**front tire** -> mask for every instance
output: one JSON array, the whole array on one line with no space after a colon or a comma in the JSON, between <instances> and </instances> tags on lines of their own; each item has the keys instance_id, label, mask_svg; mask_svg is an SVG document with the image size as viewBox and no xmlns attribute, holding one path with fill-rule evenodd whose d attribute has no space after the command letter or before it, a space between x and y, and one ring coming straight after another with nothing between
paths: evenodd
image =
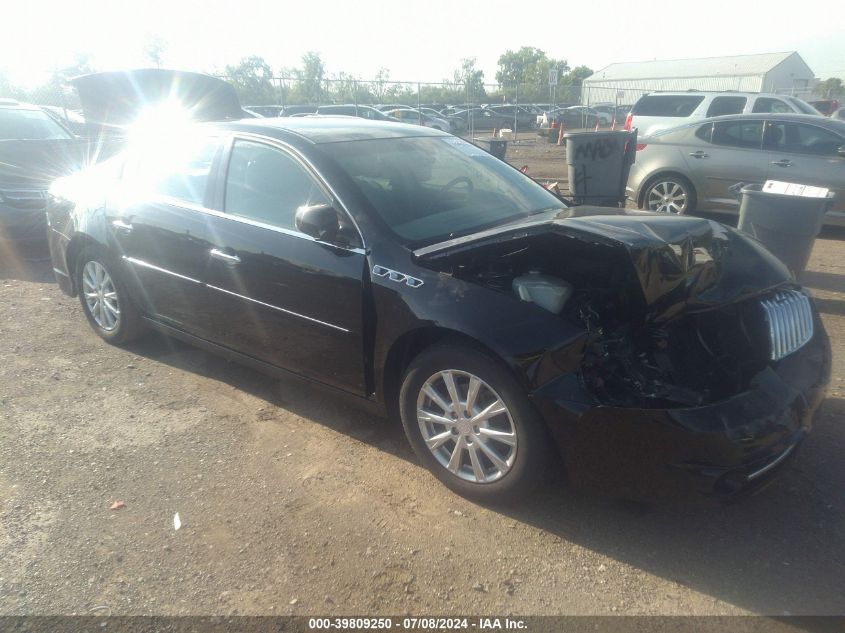
<instances>
[{"instance_id":1,"label":"front tire","mask_svg":"<svg viewBox=\"0 0 845 633\"><path fill-rule=\"evenodd\" d=\"M124 344L138 337L144 331L139 312L129 297L126 286L121 277L117 268L103 252L96 250L85 250L79 259L77 269L77 286L83 311L93 330L102 338L111 344Z\"/></svg>"},{"instance_id":2,"label":"front tire","mask_svg":"<svg viewBox=\"0 0 845 633\"><path fill-rule=\"evenodd\" d=\"M413 360L404 377L400 393L400 411L404 429L412 448L425 466L446 486L461 495L478 501L491 503L512 501L531 492L549 471L550 455L548 435L521 386L497 360L486 354L464 346L438 346L421 354Z\"/></svg>"},{"instance_id":3,"label":"front tire","mask_svg":"<svg viewBox=\"0 0 845 633\"><path fill-rule=\"evenodd\" d=\"M696 193L693 186L688 179L676 174L664 174L651 180L643 195L643 207L652 212L679 215L691 214L696 208Z\"/></svg>"}]
</instances>

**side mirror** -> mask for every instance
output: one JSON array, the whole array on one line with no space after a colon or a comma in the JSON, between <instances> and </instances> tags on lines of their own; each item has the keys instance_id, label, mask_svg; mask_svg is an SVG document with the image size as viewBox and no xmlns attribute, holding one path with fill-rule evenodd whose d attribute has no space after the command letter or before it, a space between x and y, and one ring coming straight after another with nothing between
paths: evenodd
<instances>
[{"instance_id":1,"label":"side mirror","mask_svg":"<svg viewBox=\"0 0 845 633\"><path fill-rule=\"evenodd\" d=\"M340 231L340 225L337 211L330 204L319 204L317 205L303 205L298 208L295 215L295 226L301 232L318 240L332 242L336 240Z\"/></svg>"},{"instance_id":2,"label":"side mirror","mask_svg":"<svg viewBox=\"0 0 845 633\"><path fill-rule=\"evenodd\" d=\"M837 151L839 156L845 158L845 145L843 145L839 147Z\"/></svg>"}]
</instances>

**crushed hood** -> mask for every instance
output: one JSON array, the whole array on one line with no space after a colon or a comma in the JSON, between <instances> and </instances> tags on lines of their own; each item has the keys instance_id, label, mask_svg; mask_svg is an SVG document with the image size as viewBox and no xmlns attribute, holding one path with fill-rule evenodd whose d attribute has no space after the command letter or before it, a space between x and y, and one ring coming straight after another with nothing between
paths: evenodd
<instances>
[{"instance_id":1,"label":"crushed hood","mask_svg":"<svg viewBox=\"0 0 845 633\"><path fill-rule=\"evenodd\" d=\"M85 117L87 122L103 126L126 126L135 121L143 108L166 101L180 103L196 121L216 121L242 118L241 106L233 86L219 79L203 74L162 69L136 69L134 70L103 72L80 76L70 81L78 91Z\"/></svg>"},{"instance_id":2,"label":"crushed hood","mask_svg":"<svg viewBox=\"0 0 845 633\"><path fill-rule=\"evenodd\" d=\"M714 221L695 217L673 216L618 209L582 206L566 209L551 219L538 221L534 218L418 249L413 254L421 260L432 260L492 243L514 240L530 240L534 237L558 234L584 242L624 249L641 289L649 321L667 321L687 309L705 309L738 301L782 284L792 279L788 269L756 240Z\"/></svg>"}]
</instances>

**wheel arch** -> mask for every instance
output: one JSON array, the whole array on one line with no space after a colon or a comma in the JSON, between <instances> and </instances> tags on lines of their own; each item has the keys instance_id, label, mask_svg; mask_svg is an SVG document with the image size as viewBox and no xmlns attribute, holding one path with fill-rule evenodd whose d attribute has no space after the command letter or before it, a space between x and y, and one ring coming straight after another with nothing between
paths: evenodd
<instances>
[{"instance_id":1,"label":"wheel arch","mask_svg":"<svg viewBox=\"0 0 845 633\"><path fill-rule=\"evenodd\" d=\"M78 292L76 281L76 274L79 258L86 249L90 249L105 250L102 244L87 233L78 232L71 237L68 244L65 255L65 263L71 284L71 296L76 296Z\"/></svg>"},{"instance_id":2,"label":"wheel arch","mask_svg":"<svg viewBox=\"0 0 845 633\"><path fill-rule=\"evenodd\" d=\"M489 356L500 362L509 372L514 373L512 369L502 356L489 346L466 334L452 329L435 326L412 329L399 336L391 345L385 357L382 373L381 385L383 402L389 416L398 420L398 397L405 370L418 355L431 346L447 342L472 348Z\"/></svg>"}]
</instances>

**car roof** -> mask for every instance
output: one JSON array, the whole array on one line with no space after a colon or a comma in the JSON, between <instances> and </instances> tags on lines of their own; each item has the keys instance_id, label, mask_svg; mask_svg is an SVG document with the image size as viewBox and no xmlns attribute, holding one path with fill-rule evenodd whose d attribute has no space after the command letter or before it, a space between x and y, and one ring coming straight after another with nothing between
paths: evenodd
<instances>
[{"instance_id":1,"label":"car roof","mask_svg":"<svg viewBox=\"0 0 845 633\"><path fill-rule=\"evenodd\" d=\"M0 98L0 108L9 109L40 111L41 109L39 106L31 104L19 102L13 99Z\"/></svg>"},{"instance_id":2,"label":"car roof","mask_svg":"<svg viewBox=\"0 0 845 633\"><path fill-rule=\"evenodd\" d=\"M845 121L840 121L819 115L792 113L750 113L746 114L725 115L717 117L702 118L684 122L680 125L655 132L651 134L644 135L644 137L664 136L684 129L693 128L712 123L719 122L750 120L757 120L810 123L836 132L840 134L845 134Z\"/></svg>"},{"instance_id":3,"label":"car roof","mask_svg":"<svg viewBox=\"0 0 845 633\"><path fill-rule=\"evenodd\" d=\"M210 124L214 128L237 132L258 134L283 140L293 136L318 144L346 141L383 139L413 137L444 137L449 135L434 129L420 126L388 121L376 121L353 117L331 116L317 117L278 118L274 119L256 119Z\"/></svg>"}]
</instances>

